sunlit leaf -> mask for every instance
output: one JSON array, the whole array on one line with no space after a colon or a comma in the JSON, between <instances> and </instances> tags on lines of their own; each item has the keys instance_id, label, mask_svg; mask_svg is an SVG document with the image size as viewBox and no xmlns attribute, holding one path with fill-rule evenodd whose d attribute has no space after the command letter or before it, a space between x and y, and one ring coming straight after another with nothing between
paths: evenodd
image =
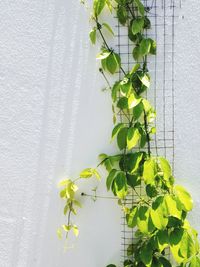
<instances>
[{"instance_id":1,"label":"sunlit leaf","mask_svg":"<svg viewBox=\"0 0 200 267\"><path fill-rule=\"evenodd\" d=\"M98 17L100 15L106 4L106 0L94 0L93 5L93 10L96 17Z\"/></svg>"},{"instance_id":2,"label":"sunlit leaf","mask_svg":"<svg viewBox=\"0 0 200 267\"><path fill-rule=\"evenodd\" d=\"M179 185L174 186L175 192L178 198L182 204L185 211L189 211L192 210L193 206L193 201L190 194L187 192L185 188Z\"/></svg>"},{"instance_id":3,"label":"sunlit leaf","mask_svg":"<svg viewBox=\"0 0 200 267\"><path fill-rule=\"evenodd\" d=\"M161 168L163 172L164 179L168 181L172 174L172 172L171 167L169 163L165 158L161 157L159 157Z\"/></svg>"},{"instance_id":4,"label":"sunlit leaf","mask_svg":"<svg viewBox=\"0 0 200 267\"><path fill-rule=\"evenodd\" d=\"M112 169L107 178L106 181L107 190L110 190L111 187L115 178L115 176L117 172L117 170L116 169Z\"/></svg>"},{"instance_id":5,"label":"sunlit leaf","mask_svg":"<svg viewBox=\"0 0 200 267\"><path fill-rule=\"evenodd\" d=\"M105 23L103 23L102 26L106 28L113 36L114 34L114 33L112 29L109 24Z\"/></svg>"},{"instance_id":6,"label":"sunlit leaf","mask_svg":"<svg viewBox=\"0 0 200 267\"><path fill-rule=\"evenodd\" d=\"M128 149L131 149L136 146L140 138L140 134L138 129L136 128L131 127L131 128L128 129L127 136L127 145Z\"/></svg>"},{"instance_id":7,"label":"sunlit leaf","mask_svg":"<svg viewBox=\"0 0 200 267\"><path fill-rule=\"evenodd\" d=\"M128 101L128 106L130 109L135 107L136 106L141 102L142 98L141 98L137 96L135 96L137 95L133 93L129 96Z\"/></svg>"},{"instance_id":8,"label":"sunlit leaf","mask_svg":"<svg viewBox=\"0 0 200 267\"><path fill-rule=\"evenodd\" d=\"M150 184L154 183L154 180L156 172L156 163L154 159L151 158L146 161L145 160L143 172L143 177L146 184Z\"/></svg>"}]
</instances>

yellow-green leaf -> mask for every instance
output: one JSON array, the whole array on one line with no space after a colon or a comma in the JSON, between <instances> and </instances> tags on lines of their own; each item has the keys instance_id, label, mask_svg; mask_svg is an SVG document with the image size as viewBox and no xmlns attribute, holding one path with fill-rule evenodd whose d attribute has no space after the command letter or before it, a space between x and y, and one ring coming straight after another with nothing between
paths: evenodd
<instances>
[{"instance_id":1,"label":"yellow-green leaf","mask_svg":"<svg viewBox=\"0 0 200 267\"><path fill-rule=\"evenodd\" d=\"M73 225L72 228L73 232L76 237L79 235L79 230L77 226L75 225Z\"/></svg>"},{"instance_id":2,"label":"yellow-green leaf","mask_svg":"<svg viewBox=\"0 0 200 267\"><path fill-rule=\"evenodd\" d=\"M129 109L133 108L139 104L141 102L142 98L135 96L137 95L133 93L129 96L128 101L128 105Z\"/></svg>"},{"instance_id":3,"label":"yellow-green leaf","mask_svg":"<svg viewBox=\"0 0 200 267\"><path fill-rule=\"evenodd\" d=\"M182 214L182 210L181 212L178 207L178 203L176 201L174 197L168 194L164 196L164 198L168 214L168 216L172 216L177 218L180 219L181 219Z\"/></svg>"},{"instance_id":4,"label":"yellow-green leaf","mask_svg":"<svg viewBox=\"0 0 200 267\"><path fill-rule=\"evenodd\" d=\"M106 0L94 0L93 5L93 9L95 17L98 17L100 15L106 4Z\"/></svg>"},{"instance_id":5,"label":"yellow-green leaf","mask_svg":"<svg viewBox=\"0 0 200 267\"><path fill-rule=\"evenodd\" d=\"M89 36L92 44L95 44L96 42L96 28L94 28L90 31Z\"/></svg>"},{"instance_id":6,"label":"yellow-green leaf","mask_svg":"<svg viewBox=\"0 0 200 267\"><path fill-rule=\"evenodd\" d=\"M128 149L131 149L136 146L140 138L140 134L138 129L136 128L131 127L131 128L128 129L127 136L127 145Z\"/></svg>"},{"instance_id":7,"label":"yellow-green leaf","mask_svg":"<svg viewBox=\"0 0 200 267\"><path fill-rule=\"evenodd\" d=\"M182 204L183 205L183 209L186 211L188 211L192 210L193 206L193 201L191 195L187 192L185 188L179 185L174 186L175 192L178 198Z\"/></svg>"},{"instance_id":8,"label":"yellow-green leaf","mask_svg":"<svg viewBox=\"0 0 200 267\"><path fill-rule=\"evenodd\" d=\"M58 228L57 231L57 235L60 240L62 237L62 232L60 228Z\"/></svg>"},{"instance_id":9,"label":"yellow-green leaf","mask_svg":"<svg viewBox=\"0 0 200 267\"><path fill-rule=\"evenodd\" d=\"M102 26L104 26L113 36L114 34L114 33L112 29L109 24L105 23L103 23Z\"/></svg>"},{"instance_id":10,"label":"yellow-green leaf","mask_svg":"<svg viewBox=\"0 0 200 267\"><path fill-rule=\"evenodd\" d=\"M161 167L163 174L164 179L165 179L167 182L172 175L172 172L171 167L169 163L165 158L161 157L159 157Z\"/></svg>"},{"instance_id":11,"label":"yellow-green leaf","mask_svg":"<svg viewBox=\"0 0 200 267\"><path fill-rule=\"evenodd\" d=\"M146 161L145 161L144 165L143 174L144 181L146 184L150 184L154 183L154 180L156 172L156 163L154 159L152 158L151 158Z\"/></svg>"}]
</instances>

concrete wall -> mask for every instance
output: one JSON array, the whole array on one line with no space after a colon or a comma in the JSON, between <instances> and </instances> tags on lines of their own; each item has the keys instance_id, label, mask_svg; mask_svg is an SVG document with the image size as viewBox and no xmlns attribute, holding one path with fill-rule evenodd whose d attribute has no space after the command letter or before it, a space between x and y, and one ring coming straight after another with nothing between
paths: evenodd
<instances>
[{"instance_id":1,"label":"concrete wall","mask_svg":"<svg viewBox=\"0 0 200 267\"><path fill-rule=\"evenodd\" d=\"M76 176L80 170L86 166L95 166L98 154L104 151L110 153L114 148L108 143L112 126L110 100L106 93L101 92L104 82L98 73L95 58L96 51L88 43L88 15L78 1L50 0L18 0L20 1L9 0L0 2L0 124L0 185L0 267L78 267L102 267L112 260L118 262L120 246L120 211L114 202L101 200L94 204L90 199L83 199L84 208L77 219L80 226L80 238L69 243L75 247L64 252L65 244L57 239L56 228L63 223L62 204L58 197L57 182L67 176ZM199 134L200 124L199 116L200 108L199 78L200 26L199 22L200 10L197 0L184 2L182 12L184 18L179 20L177 35L176 72L176 173L180 182L188 186L195 200L195 209L191 216L194 226L199 229L199 187L200 138ZM95 181L82 186L88 193L95 185ZM104 194L104 183L98 189Z\"/></svg>"}]
</instances>

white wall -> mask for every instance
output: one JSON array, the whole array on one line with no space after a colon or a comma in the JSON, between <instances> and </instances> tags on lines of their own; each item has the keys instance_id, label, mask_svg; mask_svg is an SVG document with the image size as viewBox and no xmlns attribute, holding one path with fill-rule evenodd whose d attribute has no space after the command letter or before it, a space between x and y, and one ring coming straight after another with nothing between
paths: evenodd
<instances>
[{"instance_id":1,"label":"white wall","mask_svg":"<svg viewBox=\"0 0 200 267\"><path fill-rule=\"evenodd\" d=\"M200 62L199 58L200 52L200 26L199 22L200 14L200 8L197 1L194 0L190 1L183 1L183 8L181 12L182 18L180 18L176 31L176 76L176 106L175 104L176 111L175 134L176 132L175 153L175 170L178 182L186 186L192 194L195 204L195 208L190 217L194 227L200 231L200 227L199 223L200 217L200 174L199 170L200 162L200 88L198 80L200 69Z\"/></svg>"},{"instance_id":2,"label":"white wall","mask_svg":"<svg viewBox=\"0 0 200 267\"><path fill-rule=\"evenodd\" d=\"M76 248L63 252L64 243L58 240L55 233L58 226L63 223L62 210L62 204L58 197L57 182L68 175L76 176L83 167L96 165L97 154L105 151L109 153L114 149L109 143L110 132L112 127L110 101L106 93L101 92L104 82L96 70L95 51L90 45L88 41L88 16L78 1L50 0L19 1L9 0L0 2L0 89L0 166L1 170L0 211L0 267L69 267L76 266L89 267L101 267L113 260L118 262L120 246L120 211L112 201L99 201L95 204L89 200L84 200L84 208L77 219L80 229L80 236L77 241L71 240ZM176 86L176 173L180 182L188 186L194 197L196 207L191 217L194 224L199 230L199 187L200 138L199 134L200 124L199 116L200 108L199 77L200 63L199 59L200 27L199 21L200 9L197 0L184 2L182 12L186 18L179 20L177 39L177 58L176 75L178 79ZM85 188L88 192L96 183L92 182ZM103 195L103 182L99 189Z\"/></svg>"}]
</instances>

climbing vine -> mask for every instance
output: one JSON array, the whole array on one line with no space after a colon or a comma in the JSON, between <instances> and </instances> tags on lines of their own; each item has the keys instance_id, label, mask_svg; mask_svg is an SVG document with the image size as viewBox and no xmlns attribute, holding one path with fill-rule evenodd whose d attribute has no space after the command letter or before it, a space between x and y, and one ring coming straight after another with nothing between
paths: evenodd
<instances>
[{"instance_id":1,"label":"climbing vine","mask_svg":"<svg viewBox=\"0 0 200 267\"><path fill-rule=\"evenodd\" d=\"M93 26L89 35L92 44L101 41L101 49L97 57L101 65L100 70L111 92L114 127L112 133L112 140L116 140L119 151L118 155L109 155L103 154L99 156L100 162L96 168L88 168L82 171L76 179L67 179L60 182L61 189L60 196L65 202L64 213L68 221L57 231L60 237L64 231L67 235L72 230L77 237L79 228L73 223L72 215L76 215L77 211L81 204L76 197L78 188L77 184L80 179L88 179L94 177L100 181L98 168L103 166L107 170L106 187L111 190L125 214L127 226L135 229L134 242L127 247L127 258L122 266L131 267L168 267L172 266L187 267L200 267L200 253L197 233L190 225L187 219L187 215L193 208L192 198L185 188L175 183L171 167L167 159L153 154L151 150L151 140L156 131L155 124L156 112L150 102L144 97L144 93L149 89L151 81L147 58L156 54L156 42L145 34L151 27L151 22L148 17L148 10L140 0L93 0L91 21ZM127 27L129 40L135 45L132 53L135 64L129 72L125 71L122 65L120 56L114 49L110 47L105 37L105 30L114 36L112 29L107 22L102 21L102 13L116 17L120 24ZM115 75L119 70L124 77L111 85L106 74ZM131 207L126 205L126 199L132 190L136 193L137 199ZM138 186L143 187L145 192L145 196L140 196L137 190ZM166 254L167 247L173 256L173 260L169 259ZM122 115L122 119L118 121L118 115L119 111ZM113 263L106 267L116 267Z\"/></svg>"}]
</instances>

